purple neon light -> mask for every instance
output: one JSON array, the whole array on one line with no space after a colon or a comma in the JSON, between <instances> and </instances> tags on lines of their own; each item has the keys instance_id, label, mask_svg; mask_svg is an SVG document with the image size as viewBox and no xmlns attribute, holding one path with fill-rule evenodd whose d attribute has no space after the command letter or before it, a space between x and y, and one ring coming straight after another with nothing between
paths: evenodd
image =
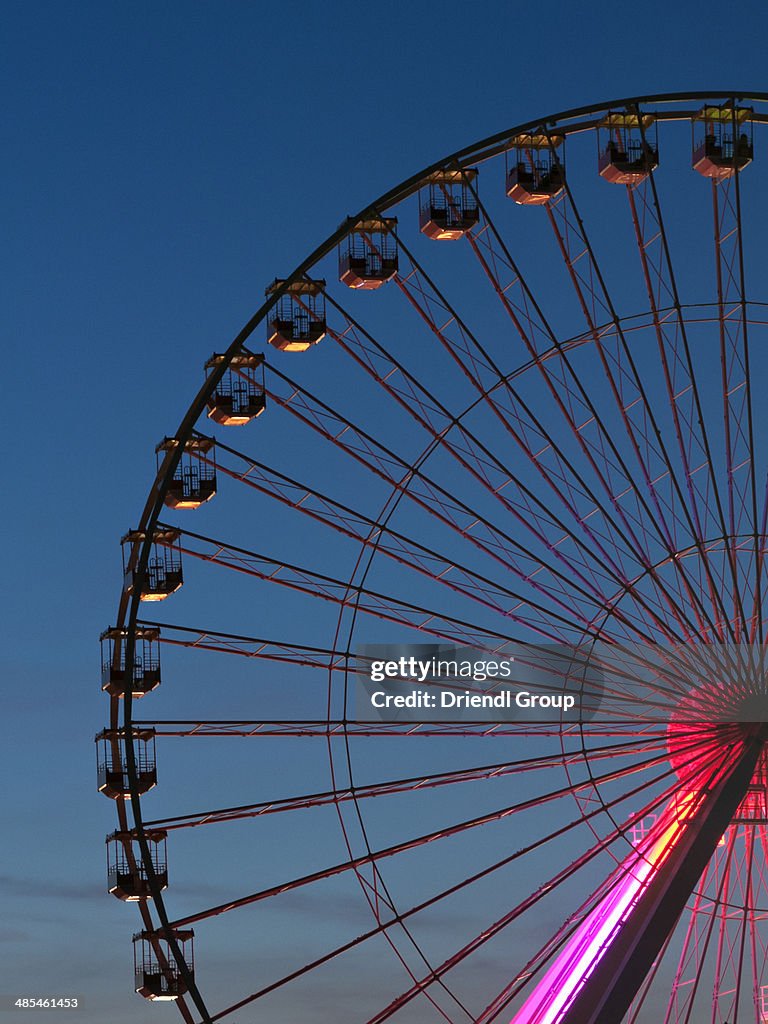
<instances>
[{"instance_id":1,"label":"purple neon light","mask_svg":"<svg viewBox=\"0 0 768 1024\"><path fill-rule=\"evenodd\" d=\"M577 995L609 948L614 938L659 869L685 832L684 825L691 812L695 793L691 792L683 796L676 796L663 812L649 833L612 874L608 881L610 887L607 894L579 925L546 973L513 1019L510 1024L558 1024Z\"/></svg>"}]
</instances>

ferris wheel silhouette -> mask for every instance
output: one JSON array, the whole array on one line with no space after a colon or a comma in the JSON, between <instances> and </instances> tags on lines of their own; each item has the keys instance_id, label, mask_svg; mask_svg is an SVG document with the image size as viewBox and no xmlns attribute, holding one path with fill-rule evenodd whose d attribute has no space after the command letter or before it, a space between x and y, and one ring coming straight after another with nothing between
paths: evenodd
<instances>
[{"instance_id":1,"label":"ferris wheel silhouette","mask_svg":"<svg viewBox=\"0 0 768 1024\"><path fill-rule=\"evenodd\" d=\"M768 94L715 93L630 98L532 120L433 163L348 219L288 276L275 278L257 312L229 346L219 345L175 432L157 445L157 472L137 525L123 537L124 574L115 624L103 633L103 687L110 700L109 725L97 738L100 790L115 801L118 828L107 839L109 891L139 907L142 928L134 938L136 990L151 1000L173 1000L186 1021L284 1019L325 1000L339 1022L513 1021L517 1024L768 1020L768 776L764 613L768 471L766 404L768 307L762 293L766 186L757 142L768 117ZM605 683L599 713L572 718L372 718L359 715L360 648L374 643L432 644L501 658L520 646L586 651ZM240 965L235 991L223 949Z\"/></svg>"}]
</instances>

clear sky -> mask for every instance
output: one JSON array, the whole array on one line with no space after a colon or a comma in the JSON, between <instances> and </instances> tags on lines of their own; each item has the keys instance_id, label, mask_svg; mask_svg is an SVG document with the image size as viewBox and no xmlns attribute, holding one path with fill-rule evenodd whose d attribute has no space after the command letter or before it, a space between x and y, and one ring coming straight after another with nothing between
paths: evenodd
<instances>
[{"instance_id":1,"label":"clear sky","mask_svg":"<svg viewBox=\"0 0 768 1024\"><path fill-rule=\"evenodd\" d=\"M265 284L290 270L350 212L441 155L528 118L616 97L677 90L768 89L765 52L768 15L764 4L649 0L645 4L417 1L412 3L294 2L57 2L4 0L0 45L3 235L4 473L0 494L4 529L1 669L5 712L0 721L3 767L0 861L0 990L79 992L90 1001L79 1021L124 1024L150 1018L131 988L129 911L105 894L103 835L114 827L113 809L96 792L92 735L105 724L106 706L99 689L98 634L113 618L120 584L118 539L136 520L150 482L155 442L179 420L209 352L223 348L260 302Z\"/></svg>"}]
</instances>

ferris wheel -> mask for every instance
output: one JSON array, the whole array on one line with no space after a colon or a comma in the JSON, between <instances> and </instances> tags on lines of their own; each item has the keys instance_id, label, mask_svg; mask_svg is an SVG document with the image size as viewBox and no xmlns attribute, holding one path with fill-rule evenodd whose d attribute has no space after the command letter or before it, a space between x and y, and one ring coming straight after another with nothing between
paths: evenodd
<instances>
[{"instance_id":1,"label":"ferris wheel","mask_svg":"<svg viewBox=\"0 0 768 1024\"><path fill-rule=\"evenodd\" d=\"M434 163L347 220L288 277L276 277L257 312L231 344L218 342L176 431L157 443L157 473L136 526L123 537L123 581L116 621L102 635L103 688L110 700L109 725L97 736L99 789L116 803L117 827L107 838L108 890L140 911L134 946L135 989L151 1001L173 1001L186 1022L317 1021L357 1024L450 1022L736 1024L768 1021L768 690L764 652L768 494L768 306L762 279L768 188L756 143L768 119L768 94L649 95L528 121ZM554 689L564 683L563 652L600 677L580 714L540 700L516 715L442 713L366 705L374 650L418 652L431 659L470 650L486 664L545 656ZM475 677L452 688L469 702L477 690Z\"/></svg>"}]
</instances>

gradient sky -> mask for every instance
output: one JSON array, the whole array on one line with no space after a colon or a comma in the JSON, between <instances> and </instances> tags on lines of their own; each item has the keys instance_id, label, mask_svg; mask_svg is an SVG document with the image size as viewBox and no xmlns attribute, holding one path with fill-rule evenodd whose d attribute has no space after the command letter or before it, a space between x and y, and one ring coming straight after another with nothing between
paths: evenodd
<instances>
[{"instance_id":1,"label":"gradient sky","mask_svg":"<svg viewBox=\"0 0 768 1024\"><path fill-rule=\"evenodd\" d=\"M727 88L765 90L768 14L763 3L649 2L642 5L484 2L303 3L223 2L55 2L4 0L1 35L3 248L4 424L2 657L3 661L0 991L79 993L87 997L82 1023L177 1019L174 1010L151 1011L131 992L130 933L138 917L105 894L103 835L114 827L114 809L96 793L92 736L105 723L106 703L99 690L98 633L113 620L120 584L118 539L137 519L151 477L154 443L178 421L210 351L223 348L260 302L265 284L288 271L346 216L392 185L446 153L530 117L637 93Z\"/></svg>"}]
</instances>

